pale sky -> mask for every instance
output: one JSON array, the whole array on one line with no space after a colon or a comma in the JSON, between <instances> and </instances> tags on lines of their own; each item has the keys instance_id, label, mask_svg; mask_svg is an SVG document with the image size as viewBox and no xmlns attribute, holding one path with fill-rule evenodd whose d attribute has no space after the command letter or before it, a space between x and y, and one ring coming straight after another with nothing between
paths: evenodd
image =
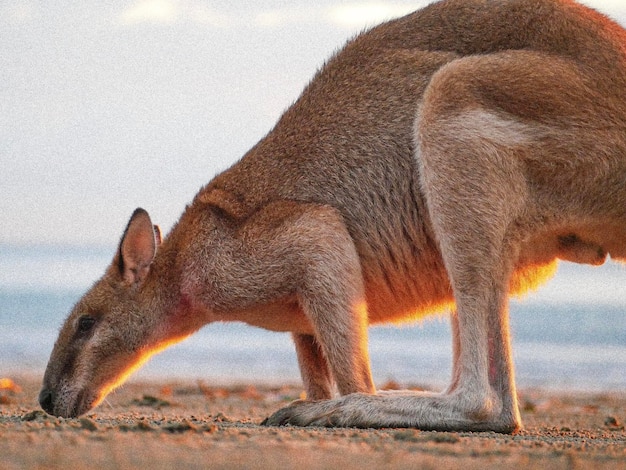
<instances>
[{"instance_id":1,"label":"pale sky","mask_svg":"<svg viewBox=\"0 0 626 470\"><path fill-rule=\"evenodd\" d=\"M199 188L219 172L234 163L271 128L284 109L294 100L322 62L359 30L425 5L429 1L356 2L310 1L160 0L85 2L58 0L51 2L5 0L0 3L0 243L50 243L57 242L115 245L134 207L145 207L166 232ZM626 1L587 0L587 4L604 11L626 26Z\"/></svg>"}]
</instances>

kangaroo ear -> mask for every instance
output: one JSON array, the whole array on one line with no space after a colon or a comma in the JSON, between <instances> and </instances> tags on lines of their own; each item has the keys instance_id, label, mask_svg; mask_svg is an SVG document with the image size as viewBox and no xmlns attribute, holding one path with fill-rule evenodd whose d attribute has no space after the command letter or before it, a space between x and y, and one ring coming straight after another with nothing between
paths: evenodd
<instances>
[{"instance_id":1,"label":"kangaroo ear","mask_svg":"<svg viewBox=\"0 0 626 470\"><path fill-rule=\"evenodd\" d=\"M145 210L138 208L134 212L127 226L120 243L118 255L118 266L121 274L125 281L131 284L137 284L143 281L147 277L152 262L156 253L157 246L160 241L160 229L156 234L149 215ZM157 237L159 241L157 244Z\"/></svg>"},{"instance_id":2,"label":"kangaroo ear","mask_svg":"<svg viewBox=\"0 0 626 470\"><path fill-rule=\"evenodd\" d=\"M158 248L162 243L162 233L160 227L157 225L153 225L153 228L155 236L156 247Z\"/></svg>"}]
</instances>

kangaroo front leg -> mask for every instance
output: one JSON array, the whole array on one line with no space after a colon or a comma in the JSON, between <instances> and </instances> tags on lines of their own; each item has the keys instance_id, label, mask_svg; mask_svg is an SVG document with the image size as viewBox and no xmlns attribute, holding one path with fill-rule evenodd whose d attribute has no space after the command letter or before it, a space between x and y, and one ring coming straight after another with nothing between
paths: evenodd
<instances>
[{"instance_id":1,"label":"kangaroo front leg","mask_svg":"<svg viewBox=\"0 0 626 470\"><path fill-rule=\"evenodd\" d=\"M239 282L247 282L247 287L236 289L254 296L255 302L268 301L277 292L296 301L298 311L306 320L306 327L292 329L308 399L330 398L333 380L342 395L358 392L374 393L367 348L367 330L368 320L360 261L353 241L340 214L334 208L313 204L303 204L280 200L267 206L248 221L240 233L245 259L229 268L230 277L239 264L246 267L236 277Z\"/></svg>"},{"instance_id":2,"label":"kangaroo front leg","mask_svg":"<svg viewBox=\"0 0 626 470\"><path fill-rule=\"evenodd\" d=\"M293 338L296 349L300 370L306 393L306 400L318 400L331 398L332 394L332 381L326 358L325 358L320 345L312 335L298 334L293 334Z\"/></svg>"},{"instance_id":3,"label":"kangaroo front leg","mask_svg":"<svg viewBox=\"0 0 626 470\"><path fill-rule=\"evenodd\" d=\"M298 289L298 296L302 310L312 324L315 342L319 345L320 350L316 355L315 361L320 362L325 358L340 394L344 395L357 392L374 393L375 389L371 375L367 339L368 320L360 261L353 242L340 216L332 208L324 207L303 215L298 222L298 243L303 243L300 261L305 268L302 282ZM318 376L314 387L309 391L314 396L327 391L319 388ZM305 354L315 354L312 344L304 345L301 337L299 346L308 349ZM310 373L310 364L306 364L303 373Z\"/></svg>"}]
</instances>

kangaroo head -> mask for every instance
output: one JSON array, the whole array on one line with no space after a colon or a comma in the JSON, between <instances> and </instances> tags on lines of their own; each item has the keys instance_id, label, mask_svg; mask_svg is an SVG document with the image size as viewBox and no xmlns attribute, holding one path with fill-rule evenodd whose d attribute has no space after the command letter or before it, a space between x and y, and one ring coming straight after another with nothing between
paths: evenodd
<instances>
[{"instance_id":1,"label":"kangaroo head","mask_svg":"<svg viewBox=\"0 0 626 470\"><path fill-rule=\"evenodd\" d=\"M153 353L157 342L158 318L150 314L150 305L140 301L140 294L150 274L150 268L160 241L160 231L153 225L147 212L138 208L132 216L124 233L113 261L103 276L78 302L63 325L50 357L39 398L42 408L50 414L66 417L76 417L96 406L105 396Z\"/></svg>"}]
</instances>

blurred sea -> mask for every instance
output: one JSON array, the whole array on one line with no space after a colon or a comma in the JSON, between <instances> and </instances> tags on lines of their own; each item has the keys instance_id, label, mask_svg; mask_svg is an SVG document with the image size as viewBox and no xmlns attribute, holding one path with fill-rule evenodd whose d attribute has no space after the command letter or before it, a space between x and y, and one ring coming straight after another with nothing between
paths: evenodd
<instances>
[{"instance_id":1,"label":"blurred sea","mask_svg":"<svg viewBox=\"0 0 626 470\"><path fill-rule=\"evenodd\" d=\"M514 300L511 305L511 321L518 387L584 391L626 391L626 268L612 263L597 268L561 263L556 277L537 292L520 301ZM21 374L42 374L59 328L75 301L100 276L111 259L114 247L20 246L0 244L0 377ZM228 323L208 325L188 339L153 358L134 376L143 379L199 379L210 385L243 382L270 383L298 383L300 379L293 345L288 334L270 332L241 324ZM450 377L451 343L448 319L444 316L425 320L422 324L399 327L375 327L370 329L370 353L375 381L379 385L391 380L407 385L418 385L436 389L445 387Z\"/></svg>"}]
</instances>

